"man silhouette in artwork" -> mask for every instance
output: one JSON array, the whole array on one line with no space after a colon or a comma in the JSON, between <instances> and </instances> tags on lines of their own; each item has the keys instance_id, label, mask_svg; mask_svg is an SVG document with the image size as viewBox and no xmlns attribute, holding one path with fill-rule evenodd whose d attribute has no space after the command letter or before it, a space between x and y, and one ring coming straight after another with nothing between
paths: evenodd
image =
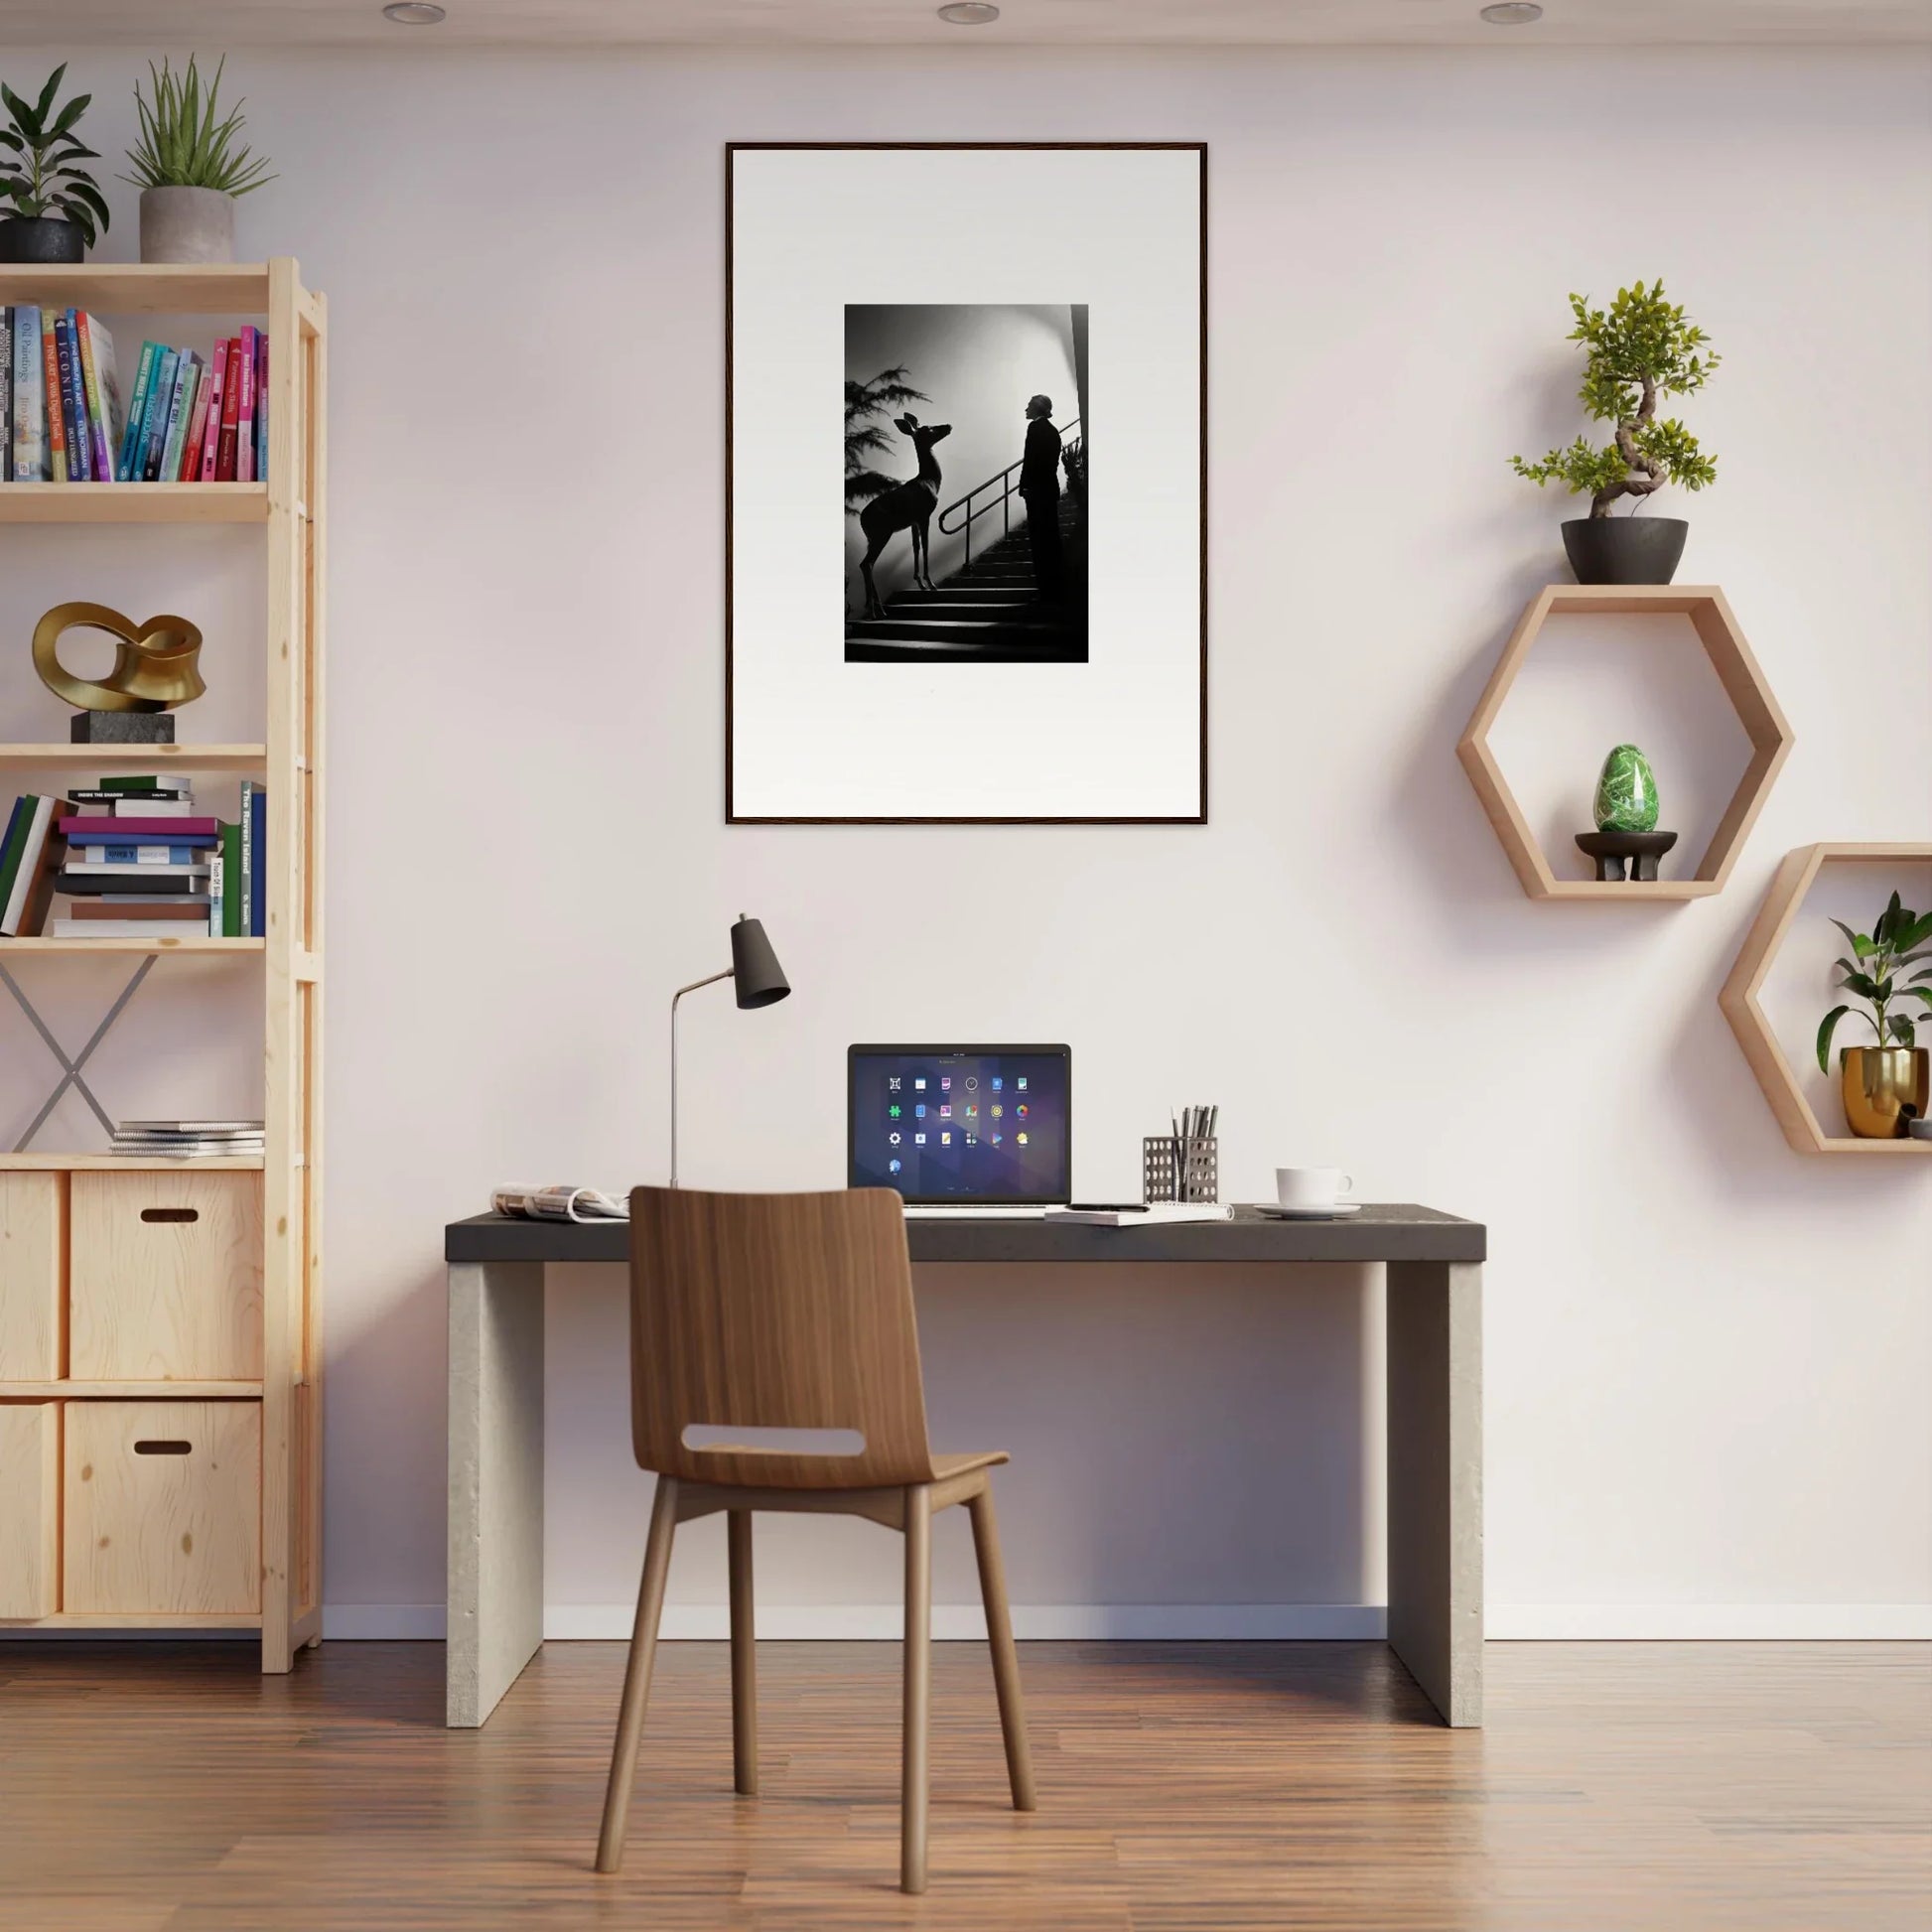
<instances>
[{"instance_id":1,"label":"man silhouette in artwork","mask_svg":"<svg viewBox=\"0 0 1932 1932\"><path fill-rule=\"evenodd\" d=\"M1027 509L1027 520L1037 599L1044 603L1060 603L1064 595L1064 571L1058 517L1059 486L1058 474L1061 457L1061 436L1050 420L1053 402L1044 394L1035 394L1026 405L1028 425L1019 490Z\"/></svg>"}]
</instances>

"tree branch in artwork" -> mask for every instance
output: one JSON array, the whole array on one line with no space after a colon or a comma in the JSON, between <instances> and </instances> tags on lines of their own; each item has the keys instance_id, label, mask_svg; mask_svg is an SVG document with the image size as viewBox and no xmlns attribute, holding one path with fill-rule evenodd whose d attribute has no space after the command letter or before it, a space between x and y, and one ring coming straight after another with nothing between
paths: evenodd
<instances>
[{"instance_id":1,"label":"tree branch in artwork","mask_svg":"<svg viewBox=\"0 0 1932 1932\"><path fill-rule=\"evenodd\" d=\"M898 364L864 382L846 379L844 429L845 507L847 515L856 515L866 502L902 481L874 469L868 459L886 455L893 447L892 439L875 419L902 409L912 402L930 402L930 397L907 383L909 368Z\"/></svg>"}]
</instances>

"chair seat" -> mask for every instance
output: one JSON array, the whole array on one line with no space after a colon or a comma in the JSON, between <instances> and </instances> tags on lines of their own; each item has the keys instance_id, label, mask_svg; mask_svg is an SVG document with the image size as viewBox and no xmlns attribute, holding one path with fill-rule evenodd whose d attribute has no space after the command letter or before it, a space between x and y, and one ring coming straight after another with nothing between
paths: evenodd
<instances>
[{"instance_id":1,"label":"chair seat","mask_svg":"<svg viewBox=\"0 0 1932 1932\"><path fill-rule=\"evenodd\" d=\"M1011 1458L1007 1451L995 1451L944 1454L934 1453L931 1458L935 1478L942 1481L979 1469L1007 1464Z\"/></svg>"}]
</instances>

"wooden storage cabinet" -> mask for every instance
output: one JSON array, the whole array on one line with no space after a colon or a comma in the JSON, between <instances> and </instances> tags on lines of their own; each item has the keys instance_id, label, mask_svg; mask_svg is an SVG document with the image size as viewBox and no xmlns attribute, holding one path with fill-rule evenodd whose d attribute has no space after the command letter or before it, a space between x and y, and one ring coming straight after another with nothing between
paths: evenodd
<instances>
[{"instance_id":1,"label":"wooden storage cabinet","mask_svg":"<svg viewBox=\"0 0 1932 1932\"><path fill-rule=\"evenodd\" d=\"M57 1172L0 1172L0 1381L53 1380L62 1373L61 1350L67 1239L67 1174Z\"/></svg>"},{"instance_id":2,"label":"wooden storage cabinet","mask_svg":"<svg viewBox=\"0 0 1932 1932\"><path fill-rule=\"evenodd\" d=\"M34 1619L53 1614L59 1607L60 1464L61 1405L47 1402L0 1404L0 1619Z\"/></svg>"},{"instance_id":3,"label":"wooden storage cabinet","mask_svg":"<svg viewBox=\"0 0 1932 1932\"><path fill-rule=\"evenodd\" d=\"M261 1405L255 1401L159 1402L74 1401L65 1405L63 1609L68 1615L112 1613L224 1614L259 1612L261 1605Z\"/></svg>"},{"instance_id":4,"label":"wooden storage cabinet","mask_svg":"<svg viewBox=\"0 0 1932 1932\"><path fill-rule=\"evenodd\" d=\"M263 1297L262 1176L257 1173L182 1171L78 1172L70 1175L69 1378L78 1381L244 1380L263 1375Z\"/></svg>"},{"instance_id":5,"label":"wooden storage cabinet","mask_svg":"<svg viewBox=\"0 0 1932 1932\"><path fill-rule=\"evenodd\" d=\"M253 526L259 542L235 536L235 557L256 580L262 724L255 741L119 747L0 743L0 770L19 770L42 792L162 763L183 774L253 776L265 785L268 813L254 861L264 892L266 933L253 938L7 939L5 955L21 973L57 975L70 962L107 953L148 956L143 972L176 955L214 954L235 987L259 990L263 1154L180 1165L52 1147L0 1152L0 1619L48 1627L258 1628L263 1671L288 1672L300 1647L321 1641L322 1061L325 994L327 304L286 257L252 265L0 264L0 303L89 310L134 341L191 316L207 332L263 321L272 346L264 392L269 430L265 478L249 484L0 485L0 573L49 577L48 603L71 545L36 556L37 526L63 523L110 573L118 526ZM23 1537L37 1553L31 1590L14 1546ZM140 1442L185 1442L187 1454L137 1450ZM52 1429L53 1504L43 1496Z\"/></svg>"}]
</instances>

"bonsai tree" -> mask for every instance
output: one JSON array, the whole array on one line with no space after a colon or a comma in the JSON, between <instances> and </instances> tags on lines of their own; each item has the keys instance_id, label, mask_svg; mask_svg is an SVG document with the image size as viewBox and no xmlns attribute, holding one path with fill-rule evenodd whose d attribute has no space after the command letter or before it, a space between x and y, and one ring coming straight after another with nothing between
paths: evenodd
<instances>
[{"instance_id":1,"label":"bonsai tree","mask_svg":"<svg viewBox=\"0 0 1932 1932\"><path fill-rule=\"evenodd\" d=\"M1647 289L1642 283L1619 290L1608 311L1590 309L1587 296L1570 295L1576 325L1567 340L1584 343L1587 358L1579 397L1591 420L1615 424L1611 443L1597 448L1585 435L1534 464L1517 455L1511 462L1516 473L1540 484L1559 480L1574 493L1590 493L1592 519L1605 517L1618 497L1646 498L1669 482L1695 491L1715 482L1716 464L1679 420L1656 417L1660 397L1695 393L1719 365L1721 357L1706 350L1707 335L1666 299L1661 278Z\"/></svg>"},{"instance_id":2,"label":"bonsai tree","mask_svg":"<svg viewBox=\"0 0 1932 1932\"><path fill-rule=\"evenodd\" d=\"M149 62L153 98L151 102L136 81L135 94L141 136L127 156L136 174L120 178L142 190L164 187L205 188L239 198L272 179L266 159L253 158L248 147L235 148L235 138L245 124L239 100L217 123L217 95L225 61L224 56L205 91L193 54L181 74L174 73L165 58L159 71Z\"/></svg>"},{"instance_id":3,"label":"bonsai tree","mask_svg":"<svg viewBox=\"0 0 1932 1932\"><path fill-rule=\"evenodd\" d=\"M1922 915L1903 907L1895 891L1868 935L1857 933L1842 921L1832 920L1852 946L1853 957L1837 959L1838 988L1852 992L1871 1009L1865 1018L1874 1028L1877 1047L1916 1045L1915 1021L1911 1014L1889 1012L1892 1002L1915 998L1932 1009L1932 911ZM1817 1050L1821 1071L1830 1072L1829 1050L1838 1023L1853 1007L1844 1003L1826 1014L1818 1032ZM1904 968L1916 964L1921 967L1902 987L1897 977Z\"/></svg>"},{"instance_id":4,"label":"bonsai tree","mask_svg":"<svg viewBox=\"0 0 1932 1932\"><path fill-rule=\"evenodd\" d=\"M908 368L901 365L887 369L864 383L846 379L844 414L844 495L847 515L856 515L867 501L902 481L872 468L867 459L886 454L892 447L892 440L875 419L902 409L913 401L928 402L930 397L907 384Z\"/></svg>"},{"instance_id":5,"label":"bonsai tree","mask_svg":"<svg viewBox=\"0 0 1932 1932\"><path fill-rule=\"evenodd\" d=\"M33 104L0 82L0 98L10 119L0 130L0 211L25 219L64 219L77 230L88 247L110 224L109 210L92 176L74 163L100 157L71 131L92 100L90 93L73 96L55 112L55 99L66 70L65 62L50 76Z\"/></svg>"}]
</instances>

